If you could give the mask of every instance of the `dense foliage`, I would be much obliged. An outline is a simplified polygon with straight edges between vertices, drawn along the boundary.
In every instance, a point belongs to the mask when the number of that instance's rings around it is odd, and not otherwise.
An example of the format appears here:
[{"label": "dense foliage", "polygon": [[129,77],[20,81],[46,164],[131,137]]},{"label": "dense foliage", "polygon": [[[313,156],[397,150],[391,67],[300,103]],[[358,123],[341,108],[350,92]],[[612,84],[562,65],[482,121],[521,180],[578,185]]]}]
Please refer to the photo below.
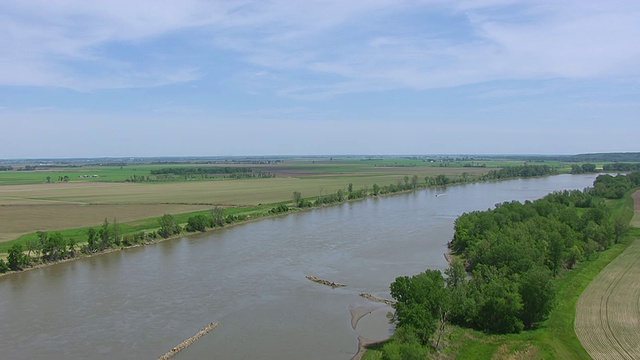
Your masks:
[{"label": "dense foliage", "polygon": [[445,322],[478,329],[490,333],[515,333],[535,327],[548,316],[555,302],[555,292],[552,279],[563,269],[572,269],[579,261],[590,258],[619,241],[629,225],[612,215],[603,198],[616,198],[621,190],[625,192],[640,185],[640,172],[622,176],[600,175],[594,183],[594,187],[582,190],[556,192],[533,202],[507,202],[496,205],[494,209],[463,214],[455,221],[455,234],[450,246],[457,257],[445,272],[446,280],[439,271],[430,270],[412,277],[399,277],[390,286],[391,294],[397,301],[395,319],[403,335],[384,348],[385,358],[393,358],[399,347],[414,348],[411,338],[424,345],[438,333],[433,346],[437,347]]},{"label": "dense foliage", "polygon": [[593,173],[597,172],[596,165],[590,163],[586,163],[581,165],[575,164],[571,165],[571,174]]},{"label": "dense foliage", "polygon": [[628,175],[621,175],[613,176],[606,174],[598,176],[594,184],[593,195],[599,196],[610,199],[617,199],[622,198],[627,191],[639,185],[640,185],[640,172],[634,172]]},{"label": "dense foliage", "polygon": [[166,174],[181,175],[189,175],[212,174],[223,174],[242,173],[246,173],[254,171],[247,167],[176,167],[174,168],[165,168],[150,170],[150,173],[154,175]]},{"label": "dense foliage", "polygon": [[493,179],[501,179],[521,177],[527,178],[528,177],[533,177],[551,175],[559,173],[556,169],[548,165],[523,165],[521,166],[513,166],[505,167],[501,169],[497,170],[490,170],[486,178]]},{"label": "dense foliage", "polygon": [[609,172],[621,172],[640,171],[640,163],[614,163],[610,164],[604,164],[603,166],[603,170]]}]

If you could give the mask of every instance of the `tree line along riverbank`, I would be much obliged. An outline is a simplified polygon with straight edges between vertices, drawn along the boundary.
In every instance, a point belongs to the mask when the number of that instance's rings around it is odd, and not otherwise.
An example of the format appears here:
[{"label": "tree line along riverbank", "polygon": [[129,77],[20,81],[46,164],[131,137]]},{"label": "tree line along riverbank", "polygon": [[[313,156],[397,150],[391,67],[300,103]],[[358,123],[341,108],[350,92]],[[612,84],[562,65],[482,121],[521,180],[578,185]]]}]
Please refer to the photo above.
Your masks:
[{"label": "tree line along riverbank", "polygon": [[634,213],[631,193],[640,187],[640,171],[624,176],[599,175],[593,187],[580,191],[565,191],[553,193],[533,202],[505,202],[490,210],[465,213],[455,221],[455,234],[450,246],[455,258],[443,275],[439,270],[427,270],[419,275],[398,277],[390,286],[392,296],[397,302],[394,320],[397,324],[396,334],[387,344],[377,345],[367,359],[435,358],[442,355],[460,358],[480,357],[491,358],[498,353],[506,357],[519,354],[528,358],[589,358],[572,330],[577,297],[600,270],[638,236],[638,229],[629,230],[629,224]]},{"label": "tree line along riverbank", "polygon": [[216,206],[209,210],[180,214],[166,214],[161,217],[121,224],[116,218],[106,219],[100,227],[89,227],[58,231],[38,231],[15,240],[0,243],[0,253],[6,253],[6,259],[0,258],[0,273],[19,271],[48,264],[116,250],[129,247],[149,244],[190,233],[202,232],[272,216],[284,215],[290,212],[342,203],[374,196],[382,196],[427,188],[440,187],[473,182],[554,175],[558,173],[558,169],[547,165],[523,165],[490,171],[481,177],[439,175],[420,178],[416,175],[400,177],[394,184],[382,185],[374,184],[370,187],[355,189],[351,183],[334,193],[308,197],[297,191],[292,191],[292,199],[276,203],[242,207],[220,207]]}]

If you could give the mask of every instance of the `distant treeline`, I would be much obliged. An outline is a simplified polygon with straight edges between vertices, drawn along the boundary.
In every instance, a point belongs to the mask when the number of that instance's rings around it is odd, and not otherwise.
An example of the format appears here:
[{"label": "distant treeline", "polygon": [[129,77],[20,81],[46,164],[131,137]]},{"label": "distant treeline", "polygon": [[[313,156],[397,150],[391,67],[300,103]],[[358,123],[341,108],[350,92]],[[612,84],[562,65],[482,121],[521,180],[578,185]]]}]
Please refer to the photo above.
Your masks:
[{"label": "distant treeline", "polygon": [[487,179],[501,179],[522,177],[526,178],[531,177],[535,177],[551,175],[558,174],[558,170],[548,165],[523,165],[521,166],[513,166],[507,167],[497,170],[490,170],[487,175]]},{"label": "distant treeline", "polygon": [[175,181],[179,180],[216,179],[221,177],[234,179],[257,178],[274,178],[275,174],[263,171],[253,171],[253,169],[246,167],[171,167],[159,169],[149,170],[152,176],[138,175],[132,175],[126,182],[152,182]]},{"label": "distant treeline", "polygon": [[575,155],[569,157],[571,161],[580,162],[640,162],[640,152],[629,152],[627,153],[604,153],[582,154]]},{"label": "distant treeline", "polygon": [[590,163],[586,163],[581,165],[575,164],[571,165],[571,174],[593,173],[597,172],[596,165]]},{"label": "distant treeline", "polygon": [[13,170],[13,167],[11,166],[0,166],[0,171],[9,171]]},{"label": "distant treeline", "polygon": [[594,182],[594,186],[592,191],[593,195],[611,199],[621,199],[627,191],[640,185],[640,172],[633,172],[626,176],[622,175],[612,176],[607,174],[599,175]]},{"label": "distant treeline", "polygon": [[595,162],[599,163],[608,162],[640,162],[640,152],[630,152],[626,153],[596,153],[588,154],[566,155],[515,155],[493,156],[487,158],[533,161],[549,161],[572,162],[580,163],[589,162]]},{"label": "distant treeline", "polygon": [[243,173],[247,173],[252,172],[252,169],[247,167],[175,167],[173,168],[165,168],[150,170],[150,173],[154,175],[168,174],[179,175],[190,175],[213,174],[222,174]]},{"label": "distant treeline", "polygon": [[391,285],[391,294],[397,301],[395,319],[398,325],[394,339],[382,348],[386,358],[418,358],[428,351],[425,347],[432,339],[437,349],[446,324],[451,323],[491,333],[515,333],[534,328],[548,316],[555,303],[555,290],[552,280],[564,269],[572,269],[578,262],[595,257],[600,252],[619,242],[628,229],[628,219],[613,215],[603,198],[617,198],[622,189],[628,190],[640,186],[640,171],[626,176],[599,175],[592,188],[552,193],[541,199],[522,203],[514,201],[496,205],[495,209],[465,213],[455,221],[455,234],[450,246],[456,257],[445,272],[446,279],[439,270],[428,270],[418,275],[398,277]]},{"label": "distant treeline", "polygon": [[603,165],[603,170],[609,172],[624,172],[639,171],[640,169],[640,163],[613,163],[611,164],[607,164]]}]

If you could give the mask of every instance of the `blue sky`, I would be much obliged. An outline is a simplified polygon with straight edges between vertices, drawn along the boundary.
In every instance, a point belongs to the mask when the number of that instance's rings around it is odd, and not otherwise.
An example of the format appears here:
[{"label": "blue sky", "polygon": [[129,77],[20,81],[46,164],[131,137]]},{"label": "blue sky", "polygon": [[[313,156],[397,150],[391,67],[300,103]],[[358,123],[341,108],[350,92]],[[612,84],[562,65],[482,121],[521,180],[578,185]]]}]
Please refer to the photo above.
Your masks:
[{"label": "blue sky", "polygon": [[0,158],[50,157],[237,155],[407,154],[568,154],[595,152],[639,151],[640,117],[640,2],[630,1],[389,0],[257,1],[61,0],[0,1]]}]

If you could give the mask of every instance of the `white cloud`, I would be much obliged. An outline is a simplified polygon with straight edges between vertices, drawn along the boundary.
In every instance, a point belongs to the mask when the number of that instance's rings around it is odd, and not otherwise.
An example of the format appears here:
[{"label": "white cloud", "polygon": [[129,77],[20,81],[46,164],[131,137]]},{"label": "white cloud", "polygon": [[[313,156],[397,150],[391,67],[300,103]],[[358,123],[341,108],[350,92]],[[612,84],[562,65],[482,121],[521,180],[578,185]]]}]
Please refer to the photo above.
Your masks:
[{"label": "white cloud", "polygon": [[[278,81],[266,76],[262,79],[278,93],[301,97],[322,97],[341,93],[375,91],[400,88],[429,89],[456,86],[496,80],[523,80],[553,78],[586,79],[640,76],[640,48],[635,44],[640,36],[640,6],[633,2],[543,1],[520,2],[504,0],[462,1],[345,1],[331,0],[296,2],[282,0],[262,1],[124,1],[43,0],[19,1],[0,2],[0,45],[4,50],[0,55],[0,85],[57,86],[83,90],[154,86],[197,80],[208,72],[209,61],[178,56],[157,59],[146,53],[134,55],[108,50],[111,45],[125,45],[137,50],[169,36],[177,36],[190,52],[223,51],[238,68],[236,76],[244,76],[247,64],[255,74],[280,73]],[[441,19],[440,24],[462,22],[456,31],[443,31],[426,20],[424,24],[415,18],[422,15]]]}]

